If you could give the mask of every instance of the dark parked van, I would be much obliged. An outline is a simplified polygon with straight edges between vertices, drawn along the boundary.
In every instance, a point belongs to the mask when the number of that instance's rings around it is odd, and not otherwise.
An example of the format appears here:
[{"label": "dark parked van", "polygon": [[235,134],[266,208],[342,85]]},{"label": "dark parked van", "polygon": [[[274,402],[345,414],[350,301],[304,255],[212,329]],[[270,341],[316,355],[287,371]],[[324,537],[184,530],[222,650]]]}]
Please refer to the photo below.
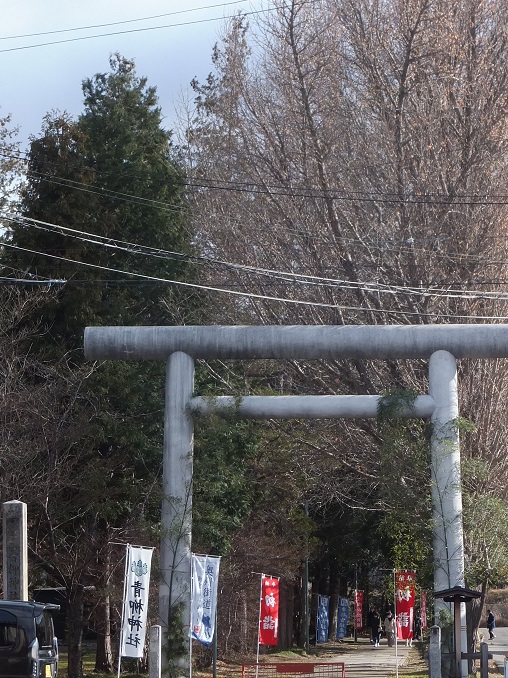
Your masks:
[{"label": "dark parked van", "polygon": [[0,605],[0,678],[56,678],[58,666],[58,649],[57,640],[55,636],[51,611],[60,609],[57,605],[22,601],[9,601],[1,600]]}]

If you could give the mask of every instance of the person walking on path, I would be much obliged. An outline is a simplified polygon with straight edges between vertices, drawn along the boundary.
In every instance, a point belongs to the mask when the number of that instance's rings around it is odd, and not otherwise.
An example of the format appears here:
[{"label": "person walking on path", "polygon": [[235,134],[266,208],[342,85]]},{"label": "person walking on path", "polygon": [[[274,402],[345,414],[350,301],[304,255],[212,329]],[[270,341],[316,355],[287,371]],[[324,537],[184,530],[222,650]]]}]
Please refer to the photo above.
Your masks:
[{"label": "person walking on path", "polygon": [[381,618],[379,612],[375,609],[374,609],[371,616],[370,620],[371,626],[372,640],[374,644],[374,647],[379,647],[380,639],[380,633],[382,630],[381,622]]},{"label": "person walking on path", "polygon": [[493,632],[495,628],[495,618],[493,613],[489,608],[487,611],[487,628],[489,632],[489,638],[490,640],[496,637]]},{"label": "person walking on path", "polygon": [[387,615],[384,621],[384,629],[386,634],[388,645],[389,647],[393,647],[395,641],[396,625],[395,619],[391,611],[388,611]]}]

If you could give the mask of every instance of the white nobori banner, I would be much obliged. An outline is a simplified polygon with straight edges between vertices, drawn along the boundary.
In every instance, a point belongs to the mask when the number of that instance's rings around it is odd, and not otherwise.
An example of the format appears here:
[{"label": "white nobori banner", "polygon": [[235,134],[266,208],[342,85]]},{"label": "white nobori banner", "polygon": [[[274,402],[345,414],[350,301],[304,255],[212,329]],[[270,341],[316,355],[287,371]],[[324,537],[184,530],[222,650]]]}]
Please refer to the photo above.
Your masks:
[{"label": "white nobori banner", "polygon": [[120,655],[124,657],[141,658],[143,654],[146,634],[150,573],[153,548],[135,547],[128,545],[126,557],[125,582],[122,626],[121,631],[121,648]]},{"label": "white nobori banner", "polygon": [[220,557],[206,556],[200,556],[192,554],[191,601],[191,615],[190,636],[208,647],[212,643],[215,628]]}]

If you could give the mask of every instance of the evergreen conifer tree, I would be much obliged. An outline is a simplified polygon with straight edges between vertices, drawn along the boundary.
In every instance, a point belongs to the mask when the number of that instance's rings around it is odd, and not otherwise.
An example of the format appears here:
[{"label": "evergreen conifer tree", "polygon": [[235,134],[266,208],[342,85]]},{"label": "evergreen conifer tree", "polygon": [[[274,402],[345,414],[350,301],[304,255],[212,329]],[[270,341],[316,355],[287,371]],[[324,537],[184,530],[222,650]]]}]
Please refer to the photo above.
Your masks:
[{"label": "evergreen conifer tree", "polygon": [[[46,116],[40,137],[31,141],[27,186],[22,199],[22,218],[11,227],[3,260],[16,271],[44,279],[66,281],[43,309],[44,333],[31,339],[41,360],[59,361],[65,354],[77,367],[82,365],[83,330],[89,325],[163,325],[193,306],[161,280],[183,280],[192,274],[189,264],[182,174],[174,157],[169,133],[163,129],[155,90],[136,74],[133,62],[114,54],[110,61],[111,70],[83,82],[85,109],[77,121],[59,113]],[[37,558],[53,578],[53,583],[67,587],[71,616],[80,617],[83,585],[92,584],[106,592],[110,573],[105,565],[110,537],[129,539],[145,521],[159,521],[160,497],[155,480],[160,472],[163,429],[163,406],[164,366],[158,363],[112,362],[94,366],[88,379],[89,401],[94,403],[86,443],[81,441],[80,477],[73,476],[48,499],[48,530],[38,532]],[[80,677],[80,626],[69,626],[69,677]],[[96,669],[111,668],[107,623],[98,632],[105,639]],[[85,538],[96,552],[93,558],[82,557],[79,572],[75,569],[76,552],[86,553]],[[55,557],[54,543],[59,544],[57,568],[49,567],[49,559]],[[68,543],[77,551],[68,555]],[[169,257],[161,250],[175,252]],[[68,529],[74,534],[70,543]]]}]

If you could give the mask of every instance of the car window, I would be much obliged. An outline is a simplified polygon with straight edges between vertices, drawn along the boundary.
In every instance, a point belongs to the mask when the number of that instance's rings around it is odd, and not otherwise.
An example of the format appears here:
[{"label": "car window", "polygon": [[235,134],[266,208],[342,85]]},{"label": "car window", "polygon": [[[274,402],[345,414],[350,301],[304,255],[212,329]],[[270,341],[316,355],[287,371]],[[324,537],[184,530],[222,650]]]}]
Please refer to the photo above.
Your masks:
[{"label": "car window", "polygon": [[36,617],[36,636],[39,642],[39,647],[52,647],[54,639],[54,634],[52,618],[50,612],[44,611],[40,616]]},{"label": "car window", "polygon": [[17,636],[17,624],[8,624],[0,623],[0,647],[9,647],[15,644]]},{"label": "car window", "polygon": [[17,638],[18,629],[16,616],[6,611],[0,611],[0,648],[12,647],[15,643]]}]

